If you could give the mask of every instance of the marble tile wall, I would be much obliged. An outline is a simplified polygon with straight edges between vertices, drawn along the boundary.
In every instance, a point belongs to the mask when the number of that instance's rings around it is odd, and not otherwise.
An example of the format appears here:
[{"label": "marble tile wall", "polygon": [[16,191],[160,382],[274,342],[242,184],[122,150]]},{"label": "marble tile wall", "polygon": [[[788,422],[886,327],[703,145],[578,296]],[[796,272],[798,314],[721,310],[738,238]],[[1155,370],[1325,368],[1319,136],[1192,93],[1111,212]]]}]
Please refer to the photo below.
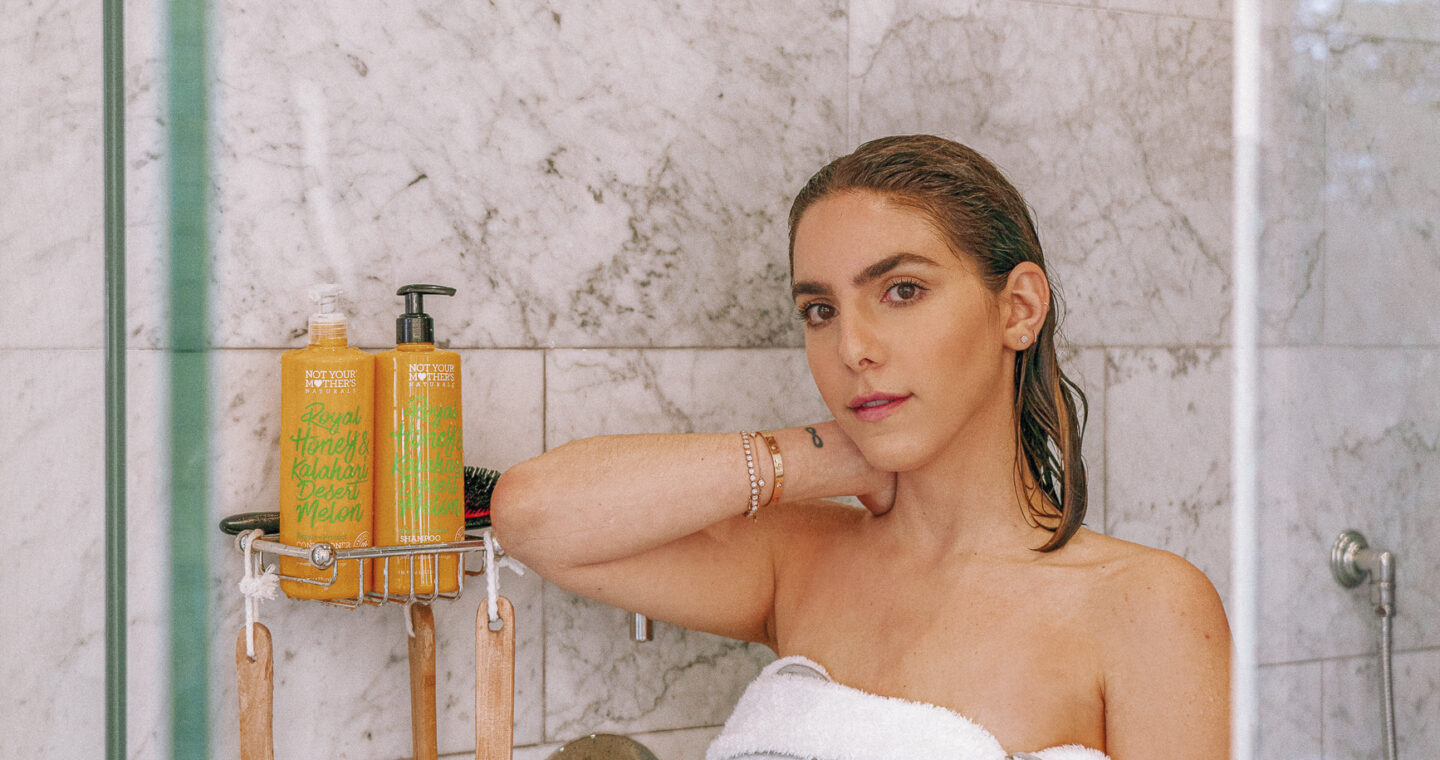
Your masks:
[{"label": "marble tile wall", "polygon": [[1268,664],[1260,667],[1258,683],[1261,725],[1254,757],[1280,760],[1320,760],[1325,757],[1324,748],[1324,662],[1310,662],[1291,664]]},{"label": "marble tile wall", "polygon": [[1436,118],[1440,89],[1440,43],[1390,39],[1335,40],[1326,66],[1330,90],[1325,112],[1327,173],[1325,212],[1327,221],[1326,342],[1352,345],[1433,346],[1440,342],[1440,320],[1435,320],[1435,304],[1440,298],[1440,259],[1435,256],[1437,221],[1433,203],[1423,201],[1440,195],[1440,131]]},{"label": "marble tile wall", "polygon": [[[798,422],[822,416],[785,297],[784,218],[791,193],[824,160],[881,133],[929,131],[961,139],[996,159],[1029,197],[1068,309],[1066,361],[1089,395],[1090,526],[1185,555],[1229,593],[1230,5],[1220,0],[821,0],[748,4],[363,2],[214,6],[213,109],[212,519],[275,501],[279,353],[302,342],[308,283],[336,279],[351,293],[354,343],[373,350],[389,345],[399,283],[438,280],[461,291],[430,303],[440,338],[465,356],[466,461],[501,468],[577,437],[607,432],[711,430]],[[1378,758],[1373,631],[1361,593],[1340,592],[1318,564],[1338,529],[1354,526],[1401,555],[1402,586],[1396,636],[1402,750],[1440,749],[1431,720],[1440,691],[1433,625],[1440,615],[1431,511],[1437,487],[1435,210],[1440,146],[1440,29],[1432,2],[1314,3],[1304,0],[1271,33],[1265,281],[1263,744],[1266,758]],[[99,10],[84,2],[1,2],[0,86],[1,154],[0,228],[0,292],[1,399],[0,478],[15,484],[7,510],[17,601],[0,608],[0,674],[24,687],[0,696],[0,712],[34,726],[0,737],[0,756],[99,756],[103,742],[103,493]],[[591,730],[634,734],[665,758],[699,758],[742,687],[771,656],[765,649],[657,624],[654,643],[628,641],[628,614],[570,595],[533,576],[504,576],[518,611],[516,757],[536,760]],[[129,390],[129,745],[132,758],[168,757],[166,559],[154,541],[167,523],[163,4],[126,4]],[[405,634],[398,610],[342,610],[277,601],[261,606],[276,641],[276,740],[281,753],[386,760],[408,756]],[[241,622],[238,554],[217,531],[210,548],[212,748],[222,758],[237,751],[232,647]],[[438,607],[440,751],[459,758],[473,745],[470,648],[475,599]],[[46,514],[59,514],[73,529],[45,532]],[[56,309],[55,282],[78,294]]]},{"label": "marble tile wall", "polygon": [[[7,327],[4,347],[65,348],[99,348],[102,340],[103,229],[101,142],[101,10],[89,3],[65,2],[38,6],[7,1],[3,8],[11,19],[0,33],[0,127],[7,137],[0,146],[0,164],[5,190],[0,225],[0,244],[7,270],[23,261],[48,278],[6,284],[0,312],[0,324]],[[42,312],[53,315],[45,330],[16,331],[13,326],[31,323]],[[57,301],[55,287],[68,289],[72,296]],[[85,202],[74,202],[83,192],[94,196]]]},{"label": "marble tile wall", "polygon": [[[8,686],[0,695],[0,712],[9,726],[0,739],[0,753],[10,757],[86,757],[104,749],[104,506],[102,497],[104,480],[103,352],[94,349],[0,350],[0,398],[6,399],[0,448],[0,482],[5,483],[6,548],[1,576],[9,589],[7,603],[0,606],[0,676]],[[65,728],[58,730],[24,730],[18,716]]]},{"label": "marble tile wall", "polygon": [[[837,0],[718,7],[698,2],[666,6],[613,0],[555,5],[511,3],[472,7],[462,3],[279,6],[261,11],[241,2],[218,5],[217,130],[217,280],[237,285],[216,290],[215,338],[222,347],[270,346],[303,318],[307,306],[293,284],[335,277],[359,298],[357,339],[368,346],[388,342],[394,283],[435,278],[463,287],[445,337],[461,346],[794,345],[797,337],[784,309],[788,271],[773,255],[783,237],[787,196],[827,157],[844,148],[845,11]],[[697,288],[697,282],[735,282],[734,288]]]},{"label": "marble tile wall", "polygon": [[1215,349],[1112,349],[1107,353],[1106,412],[1108,499],[1106,533],[1148,545],[1163,547],[1185,557],[1206,573],[1224,598],[1230,589],[1229,520],[1229,351]]},{"label": "marble tile wall", "polygon": [[[1384,757],[1380,694],[1381,679],[1376,658],[1372,656],[1328,660],[1324,664],[1323,687],[1325,698],[1323,741],[1325,757],[1355,758],[1359,760],[1379,760]],[[1433,649],[1397,652],[1393,658],[1394,700],[1397,745],[1405,752],[1425,757],[1440,745],[1440,727],[1433,718],[1440,709],[1440,656]]]}]

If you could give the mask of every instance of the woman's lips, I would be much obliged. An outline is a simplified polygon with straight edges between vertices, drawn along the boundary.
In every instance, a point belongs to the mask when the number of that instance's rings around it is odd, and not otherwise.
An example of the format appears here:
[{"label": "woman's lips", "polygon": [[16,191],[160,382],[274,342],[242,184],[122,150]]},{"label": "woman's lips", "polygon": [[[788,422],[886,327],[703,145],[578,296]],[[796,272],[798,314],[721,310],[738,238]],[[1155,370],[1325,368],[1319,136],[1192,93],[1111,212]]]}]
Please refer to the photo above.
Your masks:
[{"label": "woman's lips", "polygon": [[858,397],[850,402],[849,407],[858,419],[863,422],[876,422],[882,420],[895,413],[911,396],[900,396],[889,394],[870,394],[865,396]]}]

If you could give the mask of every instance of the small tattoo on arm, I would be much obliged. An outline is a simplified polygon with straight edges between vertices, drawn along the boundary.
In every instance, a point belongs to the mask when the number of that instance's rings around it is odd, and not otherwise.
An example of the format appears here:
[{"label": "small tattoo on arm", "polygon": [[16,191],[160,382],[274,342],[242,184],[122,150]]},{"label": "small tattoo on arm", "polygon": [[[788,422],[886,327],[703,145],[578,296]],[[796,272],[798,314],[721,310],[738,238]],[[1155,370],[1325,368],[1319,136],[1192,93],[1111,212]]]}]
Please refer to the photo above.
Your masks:
[{"label": "small tattoo on arm", "polygon": [[812,439],[812,444],[817,448],[822,448],[824,444],[816,429],[813,427],[807,427],[803,429],[810,434]]}]

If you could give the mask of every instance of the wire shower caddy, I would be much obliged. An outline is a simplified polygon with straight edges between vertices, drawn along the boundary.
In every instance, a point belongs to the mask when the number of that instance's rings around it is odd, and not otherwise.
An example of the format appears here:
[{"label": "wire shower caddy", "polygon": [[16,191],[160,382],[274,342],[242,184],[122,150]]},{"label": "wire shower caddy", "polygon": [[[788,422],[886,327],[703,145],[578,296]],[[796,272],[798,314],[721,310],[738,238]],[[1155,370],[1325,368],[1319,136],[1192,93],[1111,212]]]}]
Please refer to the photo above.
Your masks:
[{"label": "wire shower caddy", "polygon": [[[456,599],[463,593],[466,576],[481,576],[487,569],[468,571],[463,554],[486,549],[487,528],[474,535],[467,533],[465,540],[451,542],[338,549],[329,543],[318,542],[308,548],[282,543],[275,533],[256,535],[257,531],[242,532],[236,536],[236,546],[243,554],[248,549],[260,555],[268,554],[302,559],[319,571],[330,570],[329,580],[276,574],[280,580],[328,588],[339,579],[340,562],[358,560],[361,581],[355,598],[316,600],[328,604],[353,609],[365,605],[379,606],[388,603],[429,603],[439,599]],[[441,580],[438,576],[439,556],[443,554],[457,554],[457,586],[454,592],[440,592]],[[393,558],[408,561],[409,588],[407,593],[392,593],[389,575]],[[420,557],[431,557],[438,570],[433,581],[416,583],[416,560]],[[383,560],[382,581],[376,590],[366,591],[363,580],[369,577],[371,560]],[[503,557],[505,552],[491,540],[496,559]]]}]

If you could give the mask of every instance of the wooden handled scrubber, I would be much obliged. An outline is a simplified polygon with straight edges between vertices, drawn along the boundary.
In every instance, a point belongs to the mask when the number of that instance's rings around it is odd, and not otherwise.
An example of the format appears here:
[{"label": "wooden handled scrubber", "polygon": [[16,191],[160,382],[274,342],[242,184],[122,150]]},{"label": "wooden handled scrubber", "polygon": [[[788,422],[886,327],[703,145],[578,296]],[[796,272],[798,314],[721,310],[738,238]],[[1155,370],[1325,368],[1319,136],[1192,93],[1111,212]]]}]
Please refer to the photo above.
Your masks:
[{"label": "wooden handled scrubber", "polygon": [[246,631],[242,628],[236,643],[236,659],[239,703],[241,760],[274,760],[273,725],[273,650],[270,632],[263,624],[253,623],[254,659],[247,655]]},{"label": "wooden handled scrubber", "polygon": [[436,700],[436,646],[433,610],[429,604],[415,602],[408,610],[413,630],[409,638],[409,658],[413,759],[418,760],[435,760],[438,755]]},{"label": "wooden handled scrubber", "polygon": [[[497,622],[498,630],[492,630],[488,604],[482,603],[477,611],[476,622],[476,760],[511,760],[513,740],[515,628],[513,604],[506,598],[500,595],[496,600]],[[486,572],[497,572],[498,568],[493,565]]]}]

